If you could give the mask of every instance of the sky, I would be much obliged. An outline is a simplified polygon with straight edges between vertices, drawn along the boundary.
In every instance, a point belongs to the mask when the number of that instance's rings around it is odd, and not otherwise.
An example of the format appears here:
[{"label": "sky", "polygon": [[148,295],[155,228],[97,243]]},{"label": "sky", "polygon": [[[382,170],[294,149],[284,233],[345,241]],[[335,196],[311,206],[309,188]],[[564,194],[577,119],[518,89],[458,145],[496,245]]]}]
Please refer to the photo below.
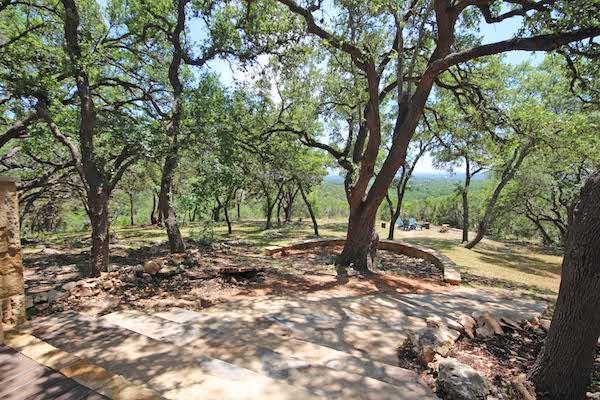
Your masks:
[{"label": "sky", "polygon": [[[483,37],[483,44],[496,42],[513,38],[515,34],[521,26],[522,21],[522,17],[514,17],[495,24],[489,24],[483,23],[480,28],[480,32]],[[229,63],[222,60],[214,60],[209,63],[209,68],[214,72],[219,74],[223,83],[228,86],[232,85],[235,80],[244,81],[250,79],[247,71],[237,69],[233,72]],[[445,170],[436,168],[432,163],[432,159],[429,154],[425,154],[419,161],[415,169],[415,173],[420,174],[429,174],[436,173],[441,174],[456,173],[460,173],[463,167],[459,165],[452,171]],[[505,54],[505,60],[510,63],[515,65],[527,61],[534,63],[540,63],[544,54],[524,51],[514,51]],[[196,38],[201,37],[202,33],[193,28],[197,24],[193,24],[191,34],[193,40]]]}]

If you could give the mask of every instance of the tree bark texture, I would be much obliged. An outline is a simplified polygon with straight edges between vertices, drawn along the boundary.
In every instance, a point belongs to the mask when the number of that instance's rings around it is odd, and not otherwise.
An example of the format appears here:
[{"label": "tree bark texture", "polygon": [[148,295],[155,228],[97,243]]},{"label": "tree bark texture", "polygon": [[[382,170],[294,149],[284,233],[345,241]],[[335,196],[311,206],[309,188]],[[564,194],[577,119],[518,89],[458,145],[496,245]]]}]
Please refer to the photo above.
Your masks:
[{"label": "tree bark texture", "polygon": [[600,170],[587,180],[581,191],[580,198],[574,211],[574,218],[569,230],[561,274],[561,282],[555,311],[544,346],[529,376],[530,380],[535,383],[540,399],[560,400],[565,399],[584,400],[586,388],[590,381],[590,375],[600,331]]}]

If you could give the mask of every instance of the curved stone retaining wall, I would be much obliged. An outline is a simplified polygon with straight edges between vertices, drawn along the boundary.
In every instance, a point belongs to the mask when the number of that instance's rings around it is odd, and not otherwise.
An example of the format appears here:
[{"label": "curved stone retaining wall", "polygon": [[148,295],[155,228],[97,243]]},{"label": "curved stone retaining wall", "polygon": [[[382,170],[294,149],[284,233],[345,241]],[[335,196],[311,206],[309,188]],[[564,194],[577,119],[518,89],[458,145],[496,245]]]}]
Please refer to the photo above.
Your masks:
[{"label": "curved stone retaining wall", "polygon": [[[461,276],[458,268],[454,262],[444,255],[432,249],[408,244],[404,242],[388,240],[380,240],[378,249],[385,250],[415,258],[420,258],[432,263],[443,272],[443,281],[453,285],[459,285],[461,282]],[[290,250],[305,250],[320,247],[327,247],[345,244],[345,239],[317,239],[304,241],[285,246],[266,250],[267,255],[272,255]]]}]

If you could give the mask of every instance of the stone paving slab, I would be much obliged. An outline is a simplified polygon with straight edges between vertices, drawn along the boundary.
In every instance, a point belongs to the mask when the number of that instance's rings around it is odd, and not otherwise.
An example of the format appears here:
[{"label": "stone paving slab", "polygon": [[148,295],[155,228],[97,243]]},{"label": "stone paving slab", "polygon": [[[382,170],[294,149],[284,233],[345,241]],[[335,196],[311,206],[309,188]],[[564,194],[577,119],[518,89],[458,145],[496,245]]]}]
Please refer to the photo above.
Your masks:
[{"label": "stone paving slab", "polygon": [[396,399],[434,399],[431,391],[421,382],[416,373],[406,370],[395,376],[394,386],[371,377],[367,368],[362,369],[363,375],[353,373],[345,369],[341,362],[337,364],[338,369],[304,360],[299,353],[294,356],[282,354],[266,346],[261,346],[254,335],[242,338],[233,331],[227,332],[209,330],[204,332],[197,328],[179,324],[162,318],[135,311],[126,311],[109,314],[103,317],[106,321],[157,339],[196,348],[206,355],[248,369],[275,379],[283,380],[290,385],[303,387],[320,396],[335,399],[371,399],[375,400]]},{"label": "stone paving slab", "polygon": [[397,350],[411,333],[424,328],[427,318],[435,317],[448,324],[459,319],[461,315],[488,312],[497,317],[509,318],[515,321],[530,319],[543,313],[547,306],[546,302],[515,297],[508,293],[496,293],[470,288],[459,288],[443,292],[419,294],[373,294],[325,298],[290,298],[274,297],[236,301],[214,306],[199,314],[194,323],[199,326],[219,331],[231,326],[250,333],[262,325],[272,329],[275,324],[297,339],[332,348],[352,355],[393,365],[397,365]]},{"label": "stone paving slab", "polygon": [[[74,354],[123,377],[136,384],[146,384],[165,398],[176,399],[201,398],[195,396],[206,396],[211,399],[229,399],[256,398],[278,400],[304,398],[309,399],[314,397],[306,390],[281,383],[261,375],[214,358],[207,357],[198,349],[191,347],[180,347],[113,325],[101,320],[95,320],[70,312],[37,319],[25,329],[30,333],[56,347],[67,349]],[[239,389],[247,385],[253,397],[245,397],[246,393]],[[174,377],[188,377],[189,381],[172,378]]]}]

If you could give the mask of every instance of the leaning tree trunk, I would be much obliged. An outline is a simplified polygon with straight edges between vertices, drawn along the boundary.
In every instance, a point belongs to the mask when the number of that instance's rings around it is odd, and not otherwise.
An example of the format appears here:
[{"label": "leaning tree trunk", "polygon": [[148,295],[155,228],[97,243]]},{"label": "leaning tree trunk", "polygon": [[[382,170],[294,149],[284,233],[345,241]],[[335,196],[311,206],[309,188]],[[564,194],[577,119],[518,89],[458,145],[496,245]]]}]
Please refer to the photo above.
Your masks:
[{"label": "leaning tree trunk", "polygon": [[462,243],[469,242],[469,227],[470,223],[469,212],[469,208],[468,193],[469,193],[471,177],[470,172],[470,165],[467,159],[466,163],[466,167],[465,182],[464,187],[462,191],[462,200],[463,216]]},{"label": "leaning tree trunk", "polygon": [[109,256],[109,244],[110,240],[109,231],[109,204],[110,192],[105,189],[98,188],[89,190],[88,197],[88,205],[90,222],[92,230],[92,242],[90,260],[90,276],[95,277],[99,277],[101,272],[106,272],[108,268]]},{"label": "leaning tree trunk", "polygon": [[317,222],[312,206],[307,197],[302,186],[299,183],[299,189],[304,202],[309,212],[312,222],[315,236],[319,236],[318,226]]},{"label": "leaning tree trunk", "polygon": [[589,381],[600,330],[600,206],[600,170],[590,177],[582,189],[579,201],[574,212],[574,220],[569,229],[562,268],[559,294],[552,322],[543,348],[530,374],[530,380],[535,383],[537,392],[545,399],[557,400],[562,399],[584,400]]},{"label": "leaning tree trunk", "polygon": [[227,225],[228,230],[228,234],[231,235],[232,233],[232,225],[229,214],[228,209],[229,204],[227,203],[226,203],[223,209],[224,211],[225,218]]},{"label": "leaning tree trunk", "polygon": [[477,233],[474,239],[464,246],[468,249],[472,249],[482,240],[486,233],[488,227],[491,222],[494,208],[499,198],[501,193],[504,188],[514,176],[520,166],[525,158],[530,152],[533,146],[533,142],[528,142],[524,147],[519,150],[515,150],[514,156],[504,171],[500,180],[486,206],[483,218],[479,223]]},{"label": "leaning tree trunk", "polygon": [[378,236],[375,230],[375,223],[377,211],[377,207],[365,207],[362,205],[355,208],[351,208],[348,225],[346,241],[342,252],[338,258],[337,263],[340,266],[350,266],[358,272],[366,275],[372,265],[377,248],[378,240]]}]

